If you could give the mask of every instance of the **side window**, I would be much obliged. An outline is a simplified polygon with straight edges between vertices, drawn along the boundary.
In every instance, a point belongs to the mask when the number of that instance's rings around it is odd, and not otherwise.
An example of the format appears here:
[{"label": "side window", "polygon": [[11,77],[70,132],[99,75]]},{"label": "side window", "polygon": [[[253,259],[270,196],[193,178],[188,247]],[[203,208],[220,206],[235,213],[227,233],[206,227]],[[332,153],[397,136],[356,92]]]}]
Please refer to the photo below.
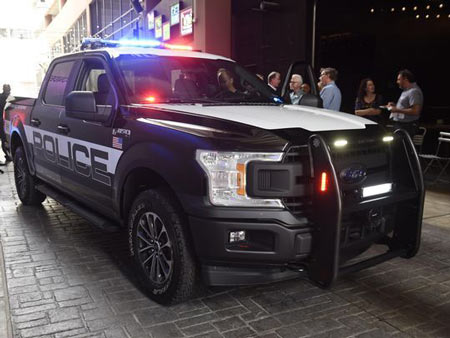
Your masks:
[{"label": "side window", "polygon": [[101,61],[93,59],[85,61],[83,74],[78,89],[84,91],[89,91],[93,92],[96,102],[96,106],[112,106],[114,102],[114,93],[110,82],[103,64]]},{"label": "side window", "polygon": [[64,96],[69,78],[71,72],[75,62],[73,61],[66,62],[62,62],[55,65],[50,76],[46,89],[44,97],[44,102],[47,104],[57,105],[62,106],[64,103]]}]

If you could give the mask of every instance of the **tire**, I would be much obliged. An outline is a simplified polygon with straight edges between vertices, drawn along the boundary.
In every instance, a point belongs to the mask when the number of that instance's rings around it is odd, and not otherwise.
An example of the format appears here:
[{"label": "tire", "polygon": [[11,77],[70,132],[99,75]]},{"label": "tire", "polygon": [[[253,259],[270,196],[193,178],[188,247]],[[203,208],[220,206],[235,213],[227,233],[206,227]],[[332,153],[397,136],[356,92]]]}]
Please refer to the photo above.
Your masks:
[{"label": "tire", "polygon": [[128,224],[130,248],[141,284],[150,298],[161,304],[175,304],[188,299],[193,294],[198,274],[193,252],[187,229],[186,219],[177,202],[168,191],[161,189],[144,191],[136,198],[130,210]]},{"label": "tire", "polygon": [[36,183],[36,178],[30,174],[25,153],[23,147],[21,146],[16,149],[14,156],[14,172],[16,189],[18,196],[21,201],[23,205],[39,205],[46,199],[46,195],[35,189]]}]

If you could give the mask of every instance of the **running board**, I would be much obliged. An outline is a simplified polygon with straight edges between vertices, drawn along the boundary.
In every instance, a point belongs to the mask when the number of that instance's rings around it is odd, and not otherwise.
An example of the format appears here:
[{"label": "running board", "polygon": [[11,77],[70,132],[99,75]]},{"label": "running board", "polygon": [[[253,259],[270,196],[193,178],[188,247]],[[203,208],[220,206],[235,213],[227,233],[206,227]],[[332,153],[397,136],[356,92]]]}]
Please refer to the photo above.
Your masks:
[{"label": "running board", "polygon": [[100,214],[93,211],[85,207],[79,203],[64,194],[59,192],[45,184],[39,184],[35,188],[47,196],[55,200],[62,205],[67,208],[74,212],[88,221],[96,227],[108,232],[114,232],[119,231],[120,227]]}]

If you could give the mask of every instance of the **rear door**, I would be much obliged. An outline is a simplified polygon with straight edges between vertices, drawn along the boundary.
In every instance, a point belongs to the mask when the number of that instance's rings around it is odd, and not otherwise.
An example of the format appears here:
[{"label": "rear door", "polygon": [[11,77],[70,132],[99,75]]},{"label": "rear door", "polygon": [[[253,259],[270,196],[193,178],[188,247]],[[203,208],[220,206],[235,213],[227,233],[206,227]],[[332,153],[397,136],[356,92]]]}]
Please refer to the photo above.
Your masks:
[{"label": "rear door", "polygon": [[40,95],[32,111],[30,125],[26,126],[26,130],[28,142],[32,144],[33,155],[37,176],[61,188],[62,184],[59,167],[68,156],[67,149],[62,148],[59,139],[60,135],[58,127],[61,115],[64,114],[64,99],[66,95],[73,87],[74,79],[73,75],[80,63],[75,59],[64,59],[53,62],[51,66],[45,83],[43,83]]},{"label": "rear door", "polygon": [[126,131],[121,130],[122,134],[113,133],[112,123],[114,119],[114,115],[118,108],[118,102],[117,93],[113,84],[113,77],[104,58],[92,56],[83,59],[73,90],[82,91],[89,91],[93,93],[96,100],[97,114],[105,115],[107,122],[95,122],[66,116],[66,114],[61,114],[60,127],[65,129],[66,137],[72,149],[72,168],[61,167],[61,175],[65,188],[76,198],[89,205],[108,213],[112,207],[112,187],[113,177],[117,163],[122,153],[122,146],[125,138],[129,136]]}]

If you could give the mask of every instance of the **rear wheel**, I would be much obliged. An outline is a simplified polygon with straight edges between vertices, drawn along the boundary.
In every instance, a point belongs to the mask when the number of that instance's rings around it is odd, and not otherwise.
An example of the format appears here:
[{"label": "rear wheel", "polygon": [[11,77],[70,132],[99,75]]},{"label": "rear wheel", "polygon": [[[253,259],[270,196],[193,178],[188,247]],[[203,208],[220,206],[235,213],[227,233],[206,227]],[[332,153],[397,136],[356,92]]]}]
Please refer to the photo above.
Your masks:
[{"label": "rear wheel", "polygon": [[187,230],[186,220],[176,201],[167,190],[148,190],[141,193],[134,202],[130,211],[129,222],[129,240],[136,267],[143,286],[151,298],[161,304],[172,304],[186,300],[192,295],[197,277],[197,269]]},{"label": "rear wheel", "polygon": [[42,193],[35,188],[36,184],[36,179],[29,171],[26,156],[22,145],[16,149],[14,156],[14,169],[15,183],[18,196],[21,201],[23,205],[39,205],[46,199],[46,195]]}]

